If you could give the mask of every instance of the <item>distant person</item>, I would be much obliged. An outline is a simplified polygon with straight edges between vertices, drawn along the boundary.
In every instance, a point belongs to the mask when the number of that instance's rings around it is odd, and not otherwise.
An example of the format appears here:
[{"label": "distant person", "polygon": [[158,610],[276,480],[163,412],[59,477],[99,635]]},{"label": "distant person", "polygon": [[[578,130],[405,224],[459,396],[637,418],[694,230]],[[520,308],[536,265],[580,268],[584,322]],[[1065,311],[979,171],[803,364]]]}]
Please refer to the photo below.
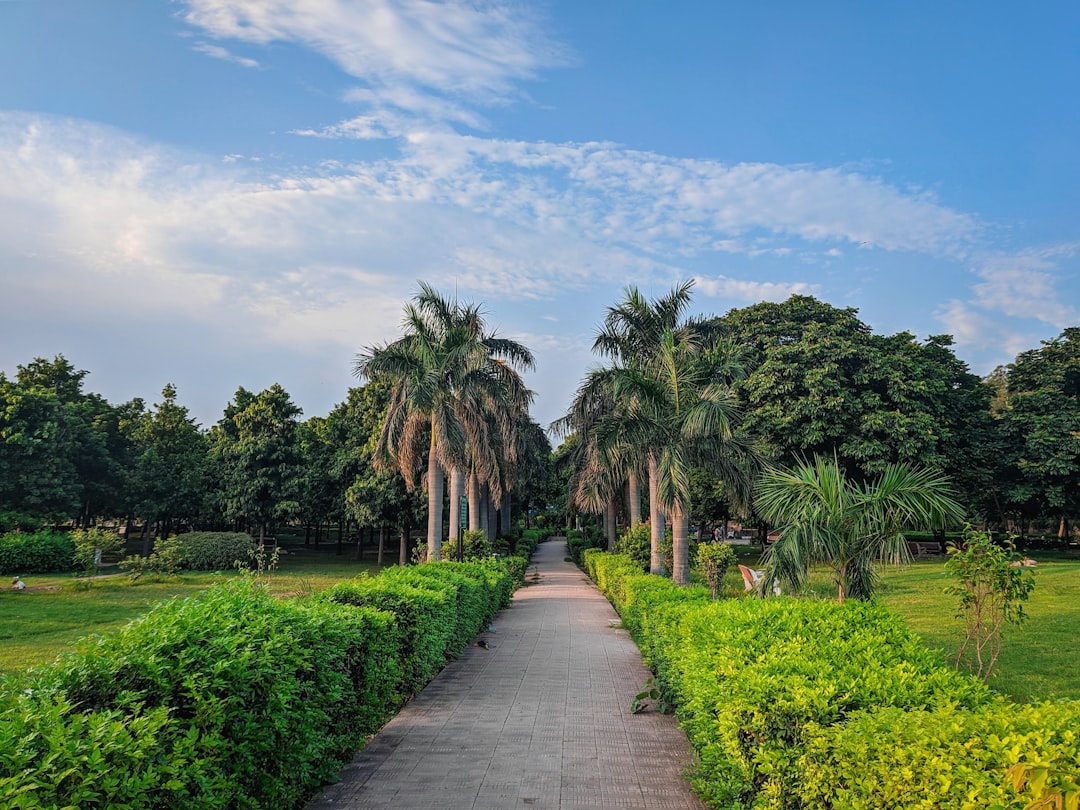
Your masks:
[{"label": "distant person", "polygon": [[21,580],[19,576],[15,576],[13,580],[11,588],[17,590],[26,590],[26,584]]}]

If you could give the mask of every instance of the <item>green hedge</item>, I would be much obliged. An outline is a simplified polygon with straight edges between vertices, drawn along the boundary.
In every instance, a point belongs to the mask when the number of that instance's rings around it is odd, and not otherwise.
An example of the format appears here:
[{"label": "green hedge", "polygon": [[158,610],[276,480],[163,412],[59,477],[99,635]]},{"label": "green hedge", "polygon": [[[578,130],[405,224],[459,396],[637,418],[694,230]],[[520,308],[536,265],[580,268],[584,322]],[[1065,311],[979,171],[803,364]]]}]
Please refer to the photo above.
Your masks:
[{"label": "green hedge", "polygon": [[238,563],[246,567],[250,562],[250,554],[255,550],[255,542],[250,534],[237,532],[188,532],[157,543],[157,550],[163,553],[168,550],[173,553],[182,569],[200,571],[235,570]]},{"label": "green hedge", "polygon": [[401,685],[402,699],[420,690],[445,664],[451,630],[454,624],[457,599],[446,589],[431,589],[428,582],[419,582],[403,573],[410,569],[394,567],[377,577],[357,579],[337,584],[323,594],[325,599],[341,604],[372,607],[388,611],[396,617],[400,631],[396,651],[403,668]]},{"label": "green hedge", "polygon": [[577,565],[582,566],[585,552],[594,548],[600,549],[604,544],[604,538],[593,533],[589,533],[576,529],[567,530],[567,543],[569,555]]},{"label": "green hedge", "polygon": [[[930,711],[906,711],[891,707],[857,714],[841,725],[809,727],[805,752],[800,761],[801,807],[811,810],[846,807],[947,808],[978,810],[989,807],[1022,808],[1038,797],[1038,791],[1019,801],[1005,774],[1017,762],[1049,764],[1071,776],[1073,787],[1080,778],[1080,700],[1013,705],[1002,698],[968,712],[946,707]],[[1045,785],[1051,789],[1059,782],[1052,774]],[[1058,803],[1038,807],[1062,807]]]},{"label": "green hedge", "polygon": [[45,530],[31,533],[15,532],[0,535],[0,575],[17,575],[65,572],[72,570],[74,563],[75,544],[70,534]]},{"label": "green hedge", "polygon": [[585,553],[586,570],[617,608],[678,715],[700,759],[693,777],[696,789],[713,807],[734,808],[929,808],[1024,807],[1037,793],[1019,799],[1006,780],[1007,768],[1021,762],[1052,766],[1050,790],[1056,777],[1066,790],[1080,778],[1080,701],[1016,706],[995,695],[978,680],[949,669],[896,617],[877,604],[746,598],[713,602],[704,588],[678,588],[665,579],[638,574],[630,558],[593,551]]},{"label": "green hedge", "polygon": [[299,808],[318,786],[333,780],[341,766],[400,704],[472,639],[510,599],[511,576],[495,561],[479,563],[440,563],[389,569],[378,577],[341,584],[326,594],[304,600],[276,598],[251,580],[233,581],[189,598],[163,602],[118,633],[95,640],[46,669],[0,685],[0,807],[86,810],[136,808]]},{"label": "green hedge", "polygon": [[[252,582],[234,582],[209,590],[199,597],[164,602],[118,633],[95,641],[37,676],[27,693],[6,696],[0,723],[0,794],[10,807],[204,807],[223,808],[298,807],[316,786],[330,780],[368,734],[378,728],[394,708],[393,686],[400,676],[400,661],[386,650],[396,649],[398,630],[390,613],[324,603],[277,599]],[[143,749],[154,750],[153,758],[129,774],[114,768]],[[84,756],[78,752],[95,749],[94,734],[111,735],[108,757]],[[130,724],[129,740],[116,726]],[[54,728],[57,713],[66,721]]]}]

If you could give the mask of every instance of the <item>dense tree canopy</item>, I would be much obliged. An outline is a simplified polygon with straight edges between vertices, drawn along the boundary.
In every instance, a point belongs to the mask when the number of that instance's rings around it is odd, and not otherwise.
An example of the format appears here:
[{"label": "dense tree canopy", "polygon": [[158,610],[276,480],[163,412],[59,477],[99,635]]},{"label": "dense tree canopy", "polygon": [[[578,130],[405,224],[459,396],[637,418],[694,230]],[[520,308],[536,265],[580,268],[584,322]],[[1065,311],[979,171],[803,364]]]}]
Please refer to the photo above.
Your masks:
[{"label": "dense tree canopy", "polygon": [[[579,497],[594,489],[591,506],[632,521],[638,480],[662,483],[661,461],[670,460],[666,483],[650,497],[656,530],[675,512],[677,496],[690,524],[709,528],[727,518],[752,519],[714,460],[677,449],[701,425],[679,422],[709,387],[683,384],[720,355],[702,347],[725,345],[726,366],[712,370],[730,393],[746,434],[756,436],[767,459],[788,469],[817,455],[836,459],[847,479],[861,486],[895,464],[918,464],[950,478],[970,518],[1000,527],[1049,529],[1068,539],[1080,502],[1080,327],[1069,328],[980,381],[956,355],[949,336],[877,335],[849,308],[838,308],[805,296],[738,309],[700,322],[682,318],[690,286],[682,285],[661,301],[630,295],[612,307],[595,346],[610,365],[588,382],[565,445],[552,455],[545,432],[527,416],[528,393],[513,366],[528,367],[528,350],[485,332],[479,310],[431,295],[432,314],[448,318],[446,371],[469,353],[477,362],[457,366],[483,383],[470,388],[454,379],[444,434],[451,439],[435,458],[461,490],[487,498],[469,517],[506,528],[510,516],[493,517],[496,500],[524,512],[566,514],[575,508],[567,498],[572,478]],[[431,421],[419,421],[411,434],[385,416],[396,400],[393,380],[377,373],[325,416],[303,417],[280,385],[255,393],[241,388],[209,431],[195,424],[172,385],[150,409],[139,398],[115,406],[85,387],[90,375],[59,356],[33,359],[10,376],[0,373],[0,529],[59,523],[87,526],[97,520],[136,521],[168,531],[241,525],[255,532],[285,520],[322,528],[333,522],[405,532],[421,525],[432,509],[408,490],[401,472],[375,465],[379,440],[389,423],[403,448],[412,441],[417,472],[430,462]],[[410,406],[420,402],[419,387],[409,395]]]}]

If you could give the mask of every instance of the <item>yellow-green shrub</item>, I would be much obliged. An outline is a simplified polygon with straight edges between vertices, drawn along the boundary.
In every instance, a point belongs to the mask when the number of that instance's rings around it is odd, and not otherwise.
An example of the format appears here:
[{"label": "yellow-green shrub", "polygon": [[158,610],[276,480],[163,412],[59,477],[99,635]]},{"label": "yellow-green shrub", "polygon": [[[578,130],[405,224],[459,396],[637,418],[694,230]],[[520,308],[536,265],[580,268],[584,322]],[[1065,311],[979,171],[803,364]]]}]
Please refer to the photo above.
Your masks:
[{"label": "yellow-green shrub", "polygon": [[984,808],[1024,808],[1045,788],[1055,789],[1053,776],[1033,794],[1019,795],[1007,777],[1008,768],[1019,763],[1050,765],[1064,773],[1080,776],[1080,700],[1018,705],[999,699],[970,711],[948,706],[933,710],[905,711],[894,706],[855,714],[841,725],[809,727],[805,733],[806,749],[799,762],[800,806],[809,810],[832,808],[880,808],[980,810]]}]

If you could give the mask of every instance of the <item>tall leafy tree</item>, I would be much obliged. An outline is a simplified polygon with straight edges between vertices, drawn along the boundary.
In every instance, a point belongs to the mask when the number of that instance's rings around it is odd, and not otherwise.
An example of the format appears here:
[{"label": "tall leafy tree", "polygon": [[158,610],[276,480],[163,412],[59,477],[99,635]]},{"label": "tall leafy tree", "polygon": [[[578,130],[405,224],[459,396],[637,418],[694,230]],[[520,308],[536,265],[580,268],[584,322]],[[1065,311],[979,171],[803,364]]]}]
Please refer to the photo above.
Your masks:
[{"label": "tall leafy tree", "polygon": [[222,501],[223,512],[226,519],[258,528],[260,539],[265,536],[267,528],[277,520],[289,518],[298,512],[298,481],[300,456],[297,441],[297,421],[302,412],[278,383],[257,394],[239,388],[220,421],[211,431],[210,440]]},{"label": "tall leafy tree", "polygon": [[8,525],[31,525],[42,522],[64,520],[77,513],[82,498],[74,461],[73,437],[64,428],[63,406],[54,392],[34,387],[22,387],[0,374],[0,514]]},{"label": "tall leafy tree", "polygon": [[1012,499],[1019,504],[1035,504],[1038,509],[1059,518],[1059,534],[1066,539],[1069,535],[1069,520],[1080,512],[1080,327],[1073,327],[1036,349],[1021,353],[1007,369],[1007,393],[1003,421],[1010,445],[1016,449],[1015,467],[1016,475],[1011,490]]},{"label": "tall leafy tree", "polygon": [[859,481],[849,478],[836,456],[818,456],[811,462],[803,460],[790,468],[768,467],[757,485],[756,508],[765,518],[783,527],[779,538],[766,552],[767,576],[763,584],[766,589],[779,580],[796,591],[804,585],[811,566],[819,563],[831,569],[839,601],[870,598],[877,582],[876,563],[889,560],[899,562],[909,557],[903,530],[938,527],[963,518],[963,507],[954,499],[948,479],[936,471],[902,464],[890,465],[875,480]]},{"label": "tall leafy tree", "polygon": [[875,335],[852,308],[837,308],[807,296],[793,296],[781,303],[764,303],[731,311],[717,322],[731,338],[745,348],[747,374],[736,386],[744,404],[747,428],[761,438],[765,452],[776,463],[790,465],[803,458],[835,454],[848,473],[859,476],[877,473],[896,463],[922,464],[949,473],[965,503],[983,510],[1001,449],[989,410],[990,389],[953,354],[949,335],[932,336],[922,343],[907,331],[888,336]]},{"label": "tall leafy tree", "polygon": [[178,521],[191,521],[202,513],[207,480],[208,449],[205,435],[186,407],[177,402],[177,389],[170,384],[161,391],[162,400],[149,411],[143,412],[129,428],[135,451],[136,511],[142,515],[147,525],[155,521],[163,521],[166,527]]},{"label": "tall leafy tree", "polygon": [[393,382],[391,400],[379,441],[376,463],[385,467],[392,464],[402,473],[410,490],[415,486],[416,474],[426,455],[428,502],[428,554],[430,559],[440,559],[443,530],[444,470],[472,463],[488,481],[496,478],[489,418],[493,416],[501,427],[503,414],[513,411],[502,404],[529,399],[523,384],[511,392],[510,381],[520,382],[516,368],[532,368],[533,356],[522,344],[487,333],[480,309],[474,305],[447,300],[432,287],[422,283],[420,291],[405,308],[405,335],[396,341],[368,349],[357,357],[355,368],[357,375],[371,380],[383,377]]}]

